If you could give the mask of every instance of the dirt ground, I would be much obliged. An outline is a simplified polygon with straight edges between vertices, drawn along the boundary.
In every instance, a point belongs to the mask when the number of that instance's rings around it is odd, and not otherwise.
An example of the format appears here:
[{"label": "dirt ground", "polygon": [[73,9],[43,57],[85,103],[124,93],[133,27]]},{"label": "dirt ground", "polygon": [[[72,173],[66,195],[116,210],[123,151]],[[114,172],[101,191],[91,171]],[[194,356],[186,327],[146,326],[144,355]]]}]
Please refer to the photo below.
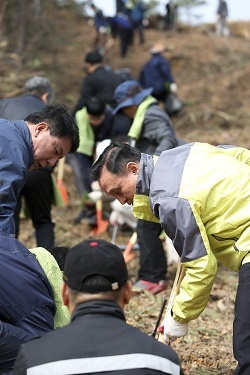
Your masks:
[{"label": "dirt ground", "polygon": [[[177,32],[172,34],[156,30],[145,30],[146,42],[141,46],[135,43],[124,60],[120,58],[118,40],[108,53],[107,62],[115,69],[130,68],[135,80],[143,64],[149,57],[148,50],[155,41],[163,40],[169,48],[167,55],[171,61],[173,72],[179,87],[179,95],[184,103],[184,109],[181,115],[173,120],[177,135],[189,141],[200,141],[215,144],[235,144],[249,148],[250,109],[249,105],[250,89],[250,68],[249,64],[250,52],[250,22],[229,24],[232,34],[231,38],[219,38],[214,35],[214,25],[207,25],[196,27],[181,27]],[[232,374],[236,364],[232,352],[232,329],[234,302],[238,275],[220,266],[208,305],[199,318],[189,324],[189,334],[184,338],[179,339],[172,343],[172,347],[178,352],[186,375]],[[0,59],[4,64],[0,70],[0,98],[21,93],[22,82],[32,73],[47,75],[54,84],[57,102],[65,103],[71,110],[78,97],[81,81],[84,74],[82,68],[84,55],[90,50],[93,37],[93,27],[83,20],[74,22],[67,13],[62,13],[58,22],[61,31],[57,46],[52,52],[41,51],[40,56],[32,57],[21,73],[15,69],[0,48]],[[79,200],[76,191],[71,170],[67,167],[64,181],[69,193],[69,205],[64,208],[53,208],[53,217],[57,244],[71,246],[89,237],[89,226],[85,223],[74,226],[73,221],[79,209]],[[148,334],[152,334],[160,311],[164,296],[169,297],[175,273],[176,266],[172,264],[167,273],[168,286],[166,292],[153,296],[146,292],[135,294],[126,310],[128,322],[135,325]],[[22,220],[20,240],[28,247],[35,247],[34,231],[29,220]],[[136,256],[128,265],[130,277],[133,282],[136,278],[138,267],[139,251]],[[126,244],[131,234],[118,231],[117,244]],[[111,240],[112,226],[107,232],[99,237]]]}]

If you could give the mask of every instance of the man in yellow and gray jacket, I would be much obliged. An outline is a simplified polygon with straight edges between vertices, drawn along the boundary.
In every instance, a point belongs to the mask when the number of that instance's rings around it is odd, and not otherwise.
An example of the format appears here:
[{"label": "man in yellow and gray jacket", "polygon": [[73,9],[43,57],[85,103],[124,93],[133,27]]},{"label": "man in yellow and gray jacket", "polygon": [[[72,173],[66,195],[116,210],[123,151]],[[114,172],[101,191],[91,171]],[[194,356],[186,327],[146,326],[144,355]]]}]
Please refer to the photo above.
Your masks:
[{"label": "man in yellow and gray jacket", "polygon": [[206,306],[218,268],[217,261],[239,273],[239,284],[235,304],[234,335],[233,341],[234,355],[238,363],[235,374],[250,374],[250,327],[249,322],[250,300],[250,289],[245,285],[250,283],[250,151],[241,147],[227,146],[213,146],[203,143],[191,143],[162,152],[158,158],[142,153],[128,145],[112,143],[103,153],[91,168],[92,179],[99,181],[100,187],[109,195],[113,195],[122,203],[133,204],[134,215],[141,219],[160,222],[167,235],[171,238],[185,269],[185,276],[180,285],[180,291],[174,301],[172,311],[167,313],[164,320],[164,335],[171,338],[185,336],[188,332],[188,322],[198,317]]}]

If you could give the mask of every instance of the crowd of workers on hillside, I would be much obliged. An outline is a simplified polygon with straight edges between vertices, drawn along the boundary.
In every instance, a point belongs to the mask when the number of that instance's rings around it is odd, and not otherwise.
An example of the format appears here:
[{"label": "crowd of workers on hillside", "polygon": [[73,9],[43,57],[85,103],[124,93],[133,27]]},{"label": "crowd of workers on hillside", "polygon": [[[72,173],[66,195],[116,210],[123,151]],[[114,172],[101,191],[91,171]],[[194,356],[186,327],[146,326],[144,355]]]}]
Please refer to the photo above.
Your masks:
[{"label": "crowd of workers on hillside", "polygon": [[[176,136],[173,120],[165,105],[170,95],[176,96],[178,87],[165,54],[167,49],[163,42],[157,42],[149,51],[150,58],[141,69],[139,77],[115,71],[105,65],[101,51],[96,49],[86,54],[84,61],[86,75],[83,79],[79,99],[70,114],[64,104],[53,104],[54,91],[48,77],[32,76],[25,82],[22,96],[0,99],[0,140],[1,168],[0,191],[0,275],[1,280],[0,327],[0,373],[4,375],[97,373],[156,374],[183,375],[180,359],[173,349],[126,323],[124,308],[130,301],[132,288],[154,294],[165,292],[168,263],[162,238],[167,238],[175,248],[185,272],[180,289],[162,323],[165,340],[188,335],[188,323],[198,317],[206,306],[218,268],[217,261],[239,273],[239,283],[236,296],[233,335],[234,356],[238,362],[235,375],[250,374],[249,346],[250,338],[248,318],[250,302],[248,285],[250,281],[249,165],[250,151],[241,147],[200,143],[188,143]],[[61,204],[61,198],[53,171],[59,160],[64,158],[72,169],[81,206],[73,224],[81,228],[82,221],[86,219],[91,228],[96,225],[96,200],[107,198],[111,200],[113,224],[126,222],[137,234],[139,249],[139,268],[137,282],[131,286],[124,256],[120,248],[110,242],[96,238],[84,240],[71,248],[55,246],[55,224],[52,219],[52,204]],[[18,240],[20,213],[31,217],[34,228],[37,247],[30,250]]]},{"label": "crowd of workers on hillside", "polygon": [[[118,38],[120,42],[120,53],[121,57],[125,58],[131,45],[135,44],[135,35],[138,34],[139,44],[143,44],[145,40],[145,33],[144,29],[148,26],[149,22],[147,16],[147,3],[143,0],[116,0],[116,15],[107,17],[103,13],[94,3],[91,3],[91,8],[94,13],[94,24],[96,32],[93,44],[93,49],[98,49],[104,51],[108,49],[113,43],[116,38]],[[165,5],[165,14],[163,17],[163,26],[157,25],[158,28],[162,27],[162,29],[173,32],[177,30],[178,14],[178,8],[176,0],[169,0]],[[228,8],[226,0],[219,0],[216,12],[216,22],[215,29],[217,35],[226,37],[229,36],[229,30],[227,24],[228,12]],[[108,37],[110,33],[111,38]]]}]

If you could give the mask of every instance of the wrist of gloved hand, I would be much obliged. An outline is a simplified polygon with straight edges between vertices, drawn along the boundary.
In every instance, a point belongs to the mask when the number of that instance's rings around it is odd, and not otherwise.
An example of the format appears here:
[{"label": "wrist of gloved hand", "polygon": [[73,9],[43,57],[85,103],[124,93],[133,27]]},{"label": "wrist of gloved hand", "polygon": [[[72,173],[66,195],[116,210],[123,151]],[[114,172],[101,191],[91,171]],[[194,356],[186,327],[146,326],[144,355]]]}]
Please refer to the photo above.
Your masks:
[{"label": "wrist of gloved hand", "polygon": [[178,89],[177,84],[175,83],[171,83],[170,86],[170,92],[172,93],[176,93]]},{"label": "wrist of gloved hand", "polygon": [[168,341],[168,339],[172,339],[180,337],[187,335],[188,331],[188,324],[186,323],[182,323],[175,321],[171,315],[171,312],[167,311],[163,322],[164,328],[164,337],[165,341]]},{"label": "wrist of gloved hand", "polygon": [[117,224],[119,225],[123,225],[125,222],[120,214],[114,210],[113,210],[110,215],[109,218],[110,223],[113,225]]},{"label": "wrist of gloved hand", "polygon": [[96,202],[101,199],[102,199],[103,194],[102,193],[101,191],[93,191],[89,193],[88,192],[88,197],[92,200],[94,201],[92,202]]}]

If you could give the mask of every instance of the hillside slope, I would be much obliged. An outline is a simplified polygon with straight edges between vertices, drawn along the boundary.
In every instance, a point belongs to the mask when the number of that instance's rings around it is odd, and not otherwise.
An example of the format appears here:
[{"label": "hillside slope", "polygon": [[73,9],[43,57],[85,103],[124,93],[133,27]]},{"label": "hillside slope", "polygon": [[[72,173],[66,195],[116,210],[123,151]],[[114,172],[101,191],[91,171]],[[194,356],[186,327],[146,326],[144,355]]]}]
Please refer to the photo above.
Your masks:
[{"label": "hillside slope", "polygon": [[[172,68],[179,87],[179,95],[185,104],[183,113],[173,120],[178,135],[189,141],[201,141],[216,144],[237,144],[249,148],[250,108],[249,104],[250,92],[250,23],[231,23],[230,28],[233,36],[227,39],[215,37],[212,24],[198,27],[182,27],[178,32],[173,34],[151,29],[146,30],[146,43],[141,46],[135,44],[125,59],[120,59],[118,40],[109,51],[106,62],[116,69],[124,67],[130,68],[134,78],[137,78],[141,67],[149,57],[148,51],[154,42],[162,39],[170,49],[167,54],[172,64]],[[75,18],[68,12],[60,11],[59,18],[51,14],[57,32],[44,41],[39,53],[31,51],[25,65],[22,70],[18,69],[18,57],[8,51],[4,43],[0,44],[0,98],[20,94],[25,80],[32,74],[43,74],[49,77],[55,88],[57,102],[65,103],[70,111],[77,101],[82,78],[85,74],[82,68],[84,56],[90,49],[94,34],[93,27],[86,20]],[[237,286],[237,274],[220,267],[208,305],[200,317],[189,324],[189,335],[172,343],[181,358],[184,370],[186,375],[232,375],[236,364],[232,352],[232,327],[235,293]],[[86,222],[74,227],[73,222],[79,208],[79,203],[71,172],[67,168],[65,181],[70,197],[69,205],[62,209],[53,208],[53,218],[56,224],[55,229],[56,239],[58,246],[73,245],[89,237],[89,228]],[[149,334],[153,333],[164,296],[163,292],[154,297],[148,293],[134,295],[126,311],[128,322],[138,327]],[[34,230],[29,220],[21,220],[20,239],[28,248],[36,246],[33,234]],[[137,275],[139,252],[128,265],[130,279],[133,281]],[[166,296],[170,295],[175,272],[175,266],[168,268],[167,279],[168,284]],[[118,233],[117,243],[127,243],[130,234]],[[99,237],[111,240],[112,228],[107,232]]]},{"label": "hillside slope", "polygon": [[[178,84],[180,97],[185,104],[185,109],[181,117],[174,120],[174,124],[179,136],[183,137],[189,141],[205,141],[213,144],[224,143],[237,144],[249,148],[249,136],[250,108],[248,104],[250,95],[250,68],[249,64],[250,52],[250,22],[230,23],[230,29],[233,35],[229,38],[222,38],[215,36],[212,25],[207,25],[196,27],[181,27],[178,32],[174,33],[150,29],[145,31],[146,41],[141,47],[136,39],[125,60],[119,57],[119,41],[117,40],[107,55],[107,63],[116,70],[125,67],[130,68],[135,80],[142,66],[150,56],[148,50],[156,41],[161,40],[168,46],[169,50],[166,54],[171,62],[173,72]],[[61,11],[60,16],[56,21],[56,27],[57,33],[44,43],[39,53],[35,55],[31,53],[30,57],[21,72],[17,69],[13,55],[4,55],[4,48],[0,46],[0,60],[1,64],[0,75],[0,98],[17,94],[21,92],[24,80],[34,73],[47,75],[53,83],[56,91],[56,98],[58,102],[64,102],[70,110],[76,102],[78,97],[82,78],[85,74],[83,70],[83,60],[86,53],[90,51],[94,33],[93,27],[84,19],[76,19],[69,13]]]}]

